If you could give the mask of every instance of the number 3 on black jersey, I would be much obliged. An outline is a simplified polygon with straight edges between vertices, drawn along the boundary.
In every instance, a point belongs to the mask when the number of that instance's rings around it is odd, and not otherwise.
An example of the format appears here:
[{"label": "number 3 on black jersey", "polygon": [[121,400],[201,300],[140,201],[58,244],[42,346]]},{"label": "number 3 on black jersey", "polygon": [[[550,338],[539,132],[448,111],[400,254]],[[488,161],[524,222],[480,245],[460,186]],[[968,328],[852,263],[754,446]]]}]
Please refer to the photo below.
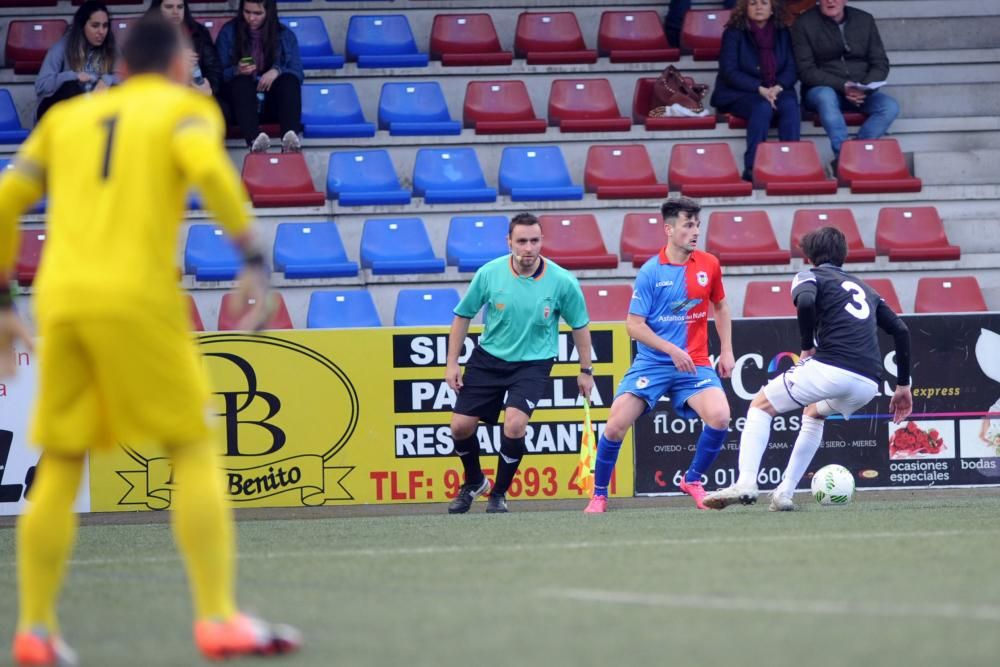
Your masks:
[{"label": "number 3 on black jersey", "polygon": [[860,320],[868,319],[871,313],[871,309],[867,300],[865,291],[856,283],[849,280],[844,280],[840,285],[843,290],[850,292],[852,300],[848,302],[844,305],[844,309],[854,317]]}]

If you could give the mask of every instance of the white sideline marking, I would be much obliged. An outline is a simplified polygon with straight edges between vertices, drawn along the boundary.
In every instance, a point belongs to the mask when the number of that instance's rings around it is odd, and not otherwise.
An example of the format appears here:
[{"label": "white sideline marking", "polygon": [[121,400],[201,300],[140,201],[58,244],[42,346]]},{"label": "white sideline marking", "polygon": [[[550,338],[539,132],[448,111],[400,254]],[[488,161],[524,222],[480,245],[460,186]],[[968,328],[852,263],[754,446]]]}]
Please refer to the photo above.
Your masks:
[{"label": "white sideline marking", "polygon": [[995,622],[1000,621],[1000,607],[992,605],[965,605],[947,602],[932,604],[906,604],[837,600],[804,600],[773,598],[751,598],[708,595],[660,594],[634,593],[592,589],[545,589],[537,593],[542,597],[606,604],[732,612],[858,616],[946,619]]}]

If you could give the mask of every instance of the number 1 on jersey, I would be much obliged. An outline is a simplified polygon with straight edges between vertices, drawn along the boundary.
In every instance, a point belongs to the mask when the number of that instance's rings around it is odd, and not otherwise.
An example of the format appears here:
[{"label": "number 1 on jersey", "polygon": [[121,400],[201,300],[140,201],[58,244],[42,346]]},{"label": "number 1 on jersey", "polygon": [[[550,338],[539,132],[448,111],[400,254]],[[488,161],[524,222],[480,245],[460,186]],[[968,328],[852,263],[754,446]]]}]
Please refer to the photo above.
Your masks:
[{"label": "number 1 on jersey", "polygon": [[107,134],[102,172],[102,180],[108,180],[110,173],[111,161],[111,157],[113,146],[114,135],[118,118],[117,116],[111,116],[102,120],[102,125],[105,127]]}]

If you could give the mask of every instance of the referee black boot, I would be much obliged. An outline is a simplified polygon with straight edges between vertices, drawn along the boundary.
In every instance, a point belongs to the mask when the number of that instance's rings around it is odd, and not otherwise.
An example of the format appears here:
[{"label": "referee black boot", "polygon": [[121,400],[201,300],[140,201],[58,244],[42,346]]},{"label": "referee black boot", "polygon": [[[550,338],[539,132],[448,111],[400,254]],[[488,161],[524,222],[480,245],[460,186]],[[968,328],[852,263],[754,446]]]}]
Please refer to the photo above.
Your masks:
[{"label": "referee black boot", "polygon": [[465,483],[460,488],[457,495],[450,504],[448,510],[449,514],[458,514],[468,512],[473,502],[477,497],[485,495],[491,490],[491,482],[484,476],[481,482],[474,484]]},{"label": "referee black boot", "polygon": [[506,513],[509,511],[504,493],[491,493],[488,497],[486,512],[489,513]]}]

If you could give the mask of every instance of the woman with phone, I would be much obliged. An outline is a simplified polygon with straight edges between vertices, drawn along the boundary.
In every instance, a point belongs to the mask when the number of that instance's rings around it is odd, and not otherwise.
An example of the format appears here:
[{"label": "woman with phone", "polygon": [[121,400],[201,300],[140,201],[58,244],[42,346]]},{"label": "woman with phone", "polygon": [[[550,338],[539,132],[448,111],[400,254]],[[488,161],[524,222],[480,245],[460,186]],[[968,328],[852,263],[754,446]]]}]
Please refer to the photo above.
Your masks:
[{"label": "woman with phone", "polygon": [[301,148],[301,88],[304,76],[297,40],[293,32],[279,22],[275,0],[241,0],[236,17],[224,26],[217,37],[216,44],[223,67],[223,92],[230,105],[233,117],[251,152],[266,152],[270,147],[270,138],[259,129],[261,123],[278,122],[282,136],[282,152],[299,152]]}]

